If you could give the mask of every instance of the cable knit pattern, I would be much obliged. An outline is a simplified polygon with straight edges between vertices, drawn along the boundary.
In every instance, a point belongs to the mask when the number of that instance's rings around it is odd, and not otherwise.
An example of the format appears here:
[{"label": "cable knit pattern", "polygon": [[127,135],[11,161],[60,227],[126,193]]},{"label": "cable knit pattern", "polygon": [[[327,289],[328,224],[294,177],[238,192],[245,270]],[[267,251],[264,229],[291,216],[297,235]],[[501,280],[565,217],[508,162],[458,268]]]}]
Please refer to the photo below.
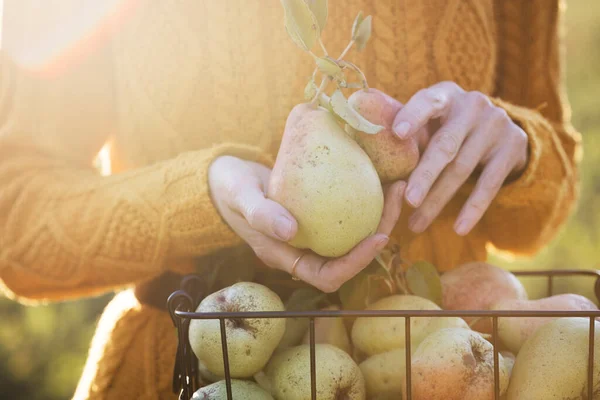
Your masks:
[{"label": "cable knit pattern", "polygon": [[[137,285],[167,271],[190,272],[196,258],[242,242],[224,222],[212,204],[207,179],[210,163],[218,156],[228,154],[272,166],[288,112],[302,100],[303,89],[314,67],[313,60],[295,47],[284,31],[282,6],[275,0],[182,0],[164,1],[141,0],[137,8],[104,45],[66,73],[50,81],[27,73],[1,52],[0,88],[0,282],[8,295],[23,301],[68,299]],[[527,132],[531,152],[525,173],[503,187],[482,220],[466,238],[454,234],[452,226],[474,183],[466,183],[425,233],[413,235],[405,223],[411,213],[408,207],[392,233],[409,259],[431,261],[443,272],[467,261],[485,260],[488,245],[515,253],[532,254],[547,244],[556,234],[577,202],[581,137],[570,124],[570,112],[562,84],[560,43],[560,0],[353,0],[330,2],[330,13],[324,41],[334,56],[346,46],[352,21],[359,10],[374,16],[372,38],[364,52],[351,51],[348,58],[364,69],[370,85],[406,102],[415,92],[442,80],[453,80],[468,90],[482,91]],[[177,399],[169,390],[177,340],[167,313],[139,303],[130,288],[115,296],[100,321],[75,399]],[[36,0],[5,1],[4,48],[35,48],[36,35],[22,29],[62,25],[70,7],[80,11],[81,0],[47,0],[43,6],[60,8],[55,14],[29,10],[40,5]],[[90,164],[101,147],[109,141],[111,145],[112,176],[101,176]]]}]

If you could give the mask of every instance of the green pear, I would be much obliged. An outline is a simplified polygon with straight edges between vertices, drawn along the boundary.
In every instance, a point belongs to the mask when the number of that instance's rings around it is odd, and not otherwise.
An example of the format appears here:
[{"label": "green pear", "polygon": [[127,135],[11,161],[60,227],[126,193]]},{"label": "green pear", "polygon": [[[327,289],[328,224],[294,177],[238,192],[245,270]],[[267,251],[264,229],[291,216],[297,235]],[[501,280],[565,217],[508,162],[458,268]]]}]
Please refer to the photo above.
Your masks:
[{"label": "green pear", "polygon": [[[320,317],[315,319],[315,343],[323,343],[330,344],[346,352],[347,354],[352,355],[352,349],[349,337],[343,318],[339,317]],[[301,343],[306,344],[310,344],[310,331],[307,331]],[[322,309],[328,311],[339,310],[338,306],[333,305]]]},{"label": "green pear", "polygon": [[401,398],[406,382],[406,356],[405,349],[397,349],[374,355],[359,364],[359,366],[365,380],[367,395],[369,399],[376,397],[386,396],[392,398],[393,395],[397,399]]},{"label": "green pear", "polygon": [[[588,318],[560,318],[549,322],[541,327],[525,342],[516,358],[507,394],[507,400],[542,400],[587,399],[587,370],[589,350],[589,329],[590,323]],[[594,391],[593,400],[600,399],[600,348],[600,340],[594,338]],[[600,331],[600,323],[595,322],[595,332]]]},{"label": "green pear", "polygon": [[402,179],[406,179],[416,166],[420,157],[417,139],[413,137],[403,140],[399,139],[392,129],[395,116],[401,108],[401,104],[382,92],[375,89],[355,91],[348,100],[350,105],[358,111],[361,115],[374,124],[384,126],[383,130],[376,134],[369,134],[357,131],[355,135],[355,140],[366,152],[375,166],[382,183],[390,183]]},{"label": "green pear", "polygon": [[384,200],[382,186],[372,162],[360,146],[346,134],[332,114],[323,108],[312,109],[307,105],[301,105],[294,108],[288,119],[286,128],[268,185],[267,197],[281,204],[294,216],[298,224],[298,232],[289,244],[300,249],[310,249],[324,257],[338,257],[347,253],[362,240],[375,233],[381,218]]},{"label": "green pear", "polygon": [[[232,395],[234,400],[273,400],[273,397],[254,382],[241,380],[232,379],[231,382]],[[194,394],[191,400],[223,400],[227,399],[226,382],[222,380],[197,390]]]},{"label": "green pear", "polygon": [[[490,308],[493,310],[544,310],[567,311],[575,311],[598,310],[597,306],[590,300],[582,296],[575,294],[562,294],[536,300],[504,300],[496,303]],[[557,318],[549,317],[511,317],[511,318],[498,318],[498,333],[500,338],[506,347],[514,353],[518,353],[523,344],[543,325]]]},{"label": "green pear", "polygon": [[[527,300],[527,294],[523,285],[512,273],[496,266],[483,262],[470,262],[444,273],[441,277],[443,297],[442,308],[448,310],[488,310],[493,304],[505,299],[520,300]],[[464,318],[475,331],[486,333],[492,333],[492,326],[490,318]]]},{"label": "green pear", "polygon": [[[260,319],[225,319],[230,372],[233,378],[244,378],[251,377],[265,366],[282,337],[285,330],[285,319]],[[196,310],[197,313],[216,312],[283,311],[285,307],[278,295],[265,286],[251,282],[240,282],[211,294],[201,301]],[[215,319],[195,319],[190,322],[189,333],[189,341],[195,355],[211,374],[220,377],[224,377],[224,366],[221,340],[220,321]]]},{"label": "green pear", "polygon": [[[368,355],[374,355],[394,349],[405,347],[405,318],[399,317],[379,317],[375,318],[365,317],[360,317],[354,322],[351,333],[352,344]],[[456,317],[413,317],[410,322],[411,332],[411,345],[414,349],[429,333],[445,327],[460,327],[468,329],[468,325],[463,319]],[[440,307],[431,301],[422,297],[411,295],[393,295],[381,299],[370,305],[366,310],[440,310]]]},{"label": "green pear", "polygon": [[[419,345],[412,358],[411,368],[412,384],[412,400],[494,400],[494,365],[493,346],[478,333],[467,329],[459,328],[445,328],[431,334]],[[508,384],[509,372],[502,355],[498,354],[499,363],[500,395],[505,394]]]},{"label": "green pear", "polygon": [[[322,400],[365,400],[365,386],[364,379],[358,366],[348,354],[334,346],[327,344],[315,344],[316,382],[317,399]],[[265,372],[269,379],[273,396],[278,400],[305,400],[311,398],[310,357],[310,345],[301,345],[275,354],[267,366]]]}]

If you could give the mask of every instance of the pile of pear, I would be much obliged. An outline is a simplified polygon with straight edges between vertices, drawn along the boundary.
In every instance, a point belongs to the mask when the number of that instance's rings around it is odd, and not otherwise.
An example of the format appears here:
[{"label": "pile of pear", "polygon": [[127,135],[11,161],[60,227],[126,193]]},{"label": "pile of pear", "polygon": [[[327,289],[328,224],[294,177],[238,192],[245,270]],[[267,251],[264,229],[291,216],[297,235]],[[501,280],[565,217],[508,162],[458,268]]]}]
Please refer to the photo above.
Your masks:
[{"label": "pile of pear", "polygon": [[[360,317],[350,321],[337,317],[315,318],[316,391],[319,400],[383,400],[407,398],[405,320],[399,317]],[[588,318],[500,317],[498,321],[498,358],[500,394],[505,400],[572,399],[587,393],[587,367],[590,323]],[[494,352],[489,321],[451,317],[412,317],[410,321],[411,393],[414,400],[489,400],[494,399]],[[225,324],[234,399],[306,400],[311,398],[309,331],[306,324],[297,324],[285,319],[226,319]],[[466,310],[598,310],[593,302],[578,294],[562,294],[530,301],[522,284],[512,273],[490,264],[477,262],[465,264],[442,275],[443,301],[442,307],[425,298],[408,294],[398,294],[382,298],[368,306],[369,310]],[[224,399],[226,391],[219,320],[191,320],[189,331],[190,345],[197,358],[203,387],[196,392],[193,399]],[[240,282],[209,295],[197,307],[197,312],[282,311],[286,308],[280,297],[267,287],[254,282]],[[600,339],[595,342],[594,383],[600,386]],[[339,310],[339,306],[331,305],[322,309]],[[599,389],[594,386],[595,399],[600,398]]]}]

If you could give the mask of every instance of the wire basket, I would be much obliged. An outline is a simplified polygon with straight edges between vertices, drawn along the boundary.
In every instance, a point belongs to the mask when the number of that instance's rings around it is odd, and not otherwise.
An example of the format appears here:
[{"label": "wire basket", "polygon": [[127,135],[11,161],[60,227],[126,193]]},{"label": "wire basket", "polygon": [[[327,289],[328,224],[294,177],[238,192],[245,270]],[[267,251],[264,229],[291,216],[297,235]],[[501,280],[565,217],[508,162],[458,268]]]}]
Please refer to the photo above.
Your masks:
[{"label": "wire basket", "polygon": [[[188,275],[181,280],[181,289],[171,294],[168,299],[168,308],[178,334],[178,344],[173,379],[173,392],[179,395],[179,400],[190,400],[193,394],[200,386],[198,375],[198,361],[191,348],[188,338],[188,331],[191,319],[218,319],[220,323],[221,340],[228,400],[234,400],[232,393],[228,354],[227,338],[225,321],[229,319],[260,318],[309,318],[309,326],[311,400],[317,400],[316,391],[315,326],[315,318],[328,317],[348,318],[359,317],[379,318],[384,317],[405,317],[406,377],[406,399],[411,400],[411,352],[410,319],[418,317],[487,317],[492,319],[492,339],[494,359],[494,400],[500,400],[498,333],[498,317],[582,317],[589,318],[589,349],[587,371],[588,387],[587,399],[592,400],[593,390],[593,375],[595,319],[600,317],[600,311],[512,311],[508,310],[496,311],[406,310],[366,310],[358,311],[342,310],[308,311],[254,312],[228,312],[198,313],[194,312],[202,299],[209,294],[203,284],[201,278],[195,275]],[[600,270],[545,270],[543,271],[511,271],[514,275],[524,277],[541,277],[546,279],[548,297],[553,295],[554,281],[557,277],[584,276],[594,280],[594,294],[600,302]]]}]

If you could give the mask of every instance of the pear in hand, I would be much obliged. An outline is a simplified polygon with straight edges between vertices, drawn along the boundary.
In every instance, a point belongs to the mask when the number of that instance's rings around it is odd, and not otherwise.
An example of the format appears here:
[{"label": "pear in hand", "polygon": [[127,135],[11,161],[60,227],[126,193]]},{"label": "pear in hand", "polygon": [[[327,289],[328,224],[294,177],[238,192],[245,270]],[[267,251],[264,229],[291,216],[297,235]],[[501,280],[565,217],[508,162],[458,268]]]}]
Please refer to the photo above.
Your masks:
[{"label": "pear in hand", "polygon": [[[494,304],[502,300],[527,300],[527,294],[521,282],[510,272],[496,266],[483,262],[472,262],[460,266],[450,271],[444,273],[441,277],[443,297],[443,309],[450,310],[488,310]],[[492,322],[486,318],[477,321],[473,318],[464,318],[474,330],[484,333],[492,333]]]},{"label": "pear in hand", "polygon": [[[237,400],[273,400],[272,396],[254,382],[232,379],[231,384],[233,398]],[[204,387],[195,392],[191,400],[222,400],[227,399],[226,383],[224,379],[220,381]]]},{"label": "pear in hand", "polygon": [[[334,346],[327,344],[315,344],[316,382],[317,399],[322,400],[365,400],[365,386],[364,379],[358,366],[348,354]],[[305,400],[311,398],[310,363],[310,345],[301,345],[280,352],[273,356],[265,370],[272,393],[277,400]]]},{"label": "pear in hand", "polygon": [[[419,345],[412,358],[412,399],[417,400],[494,400],[494,367],[493,346],[479,334],[470,330],[459,328],[445,328],[431,334]],[[498,354],[499,360],[500,395],[504,394],[508,386],[509,372],[501,354]]]},{"label": "pear in hand", "polygon": [[372,89],[357,91],[348,98],[349,104],[368,120],[386,128],[377,134],[373,135],[357,131],[354,137],[357,142],[365,151],[373,163],[383,184],[407,178],[417,165],[419,158],[419,150],[416,138],[412,137],[406,140],[399,139],[392,130],[392,125],[395,117],[401,107],[399,103],[380,91]]},{"label": "pear in hand", "polygon": [[298,248],[307,248],[324,257],[338,257],[347,253],[362,240],[375,233],[381,218],[383,209],[383,192],[381,184],[372,163],[360,146],[345,133],[331,113],[323,109],[311,109],[307,104],[296,107],[290,115],[270,179],[267,196],[285,207],[298,221],[298,233],[289,243]]},{"label": "pear in hand", "polygon": [[[229,362],[231,376],[235,378],[244,378],[251,377],[265,366],[282,337],[285,330],[285,319],[266,319],[226,319],[226,328]],[[211,294],[201,301],[196,310],[197,313],[216,312],[283,311],[284,306],[279,296],[265,286],[251,282],[240,282]],[[190,322],[189,333],[189,339],[193,352],[205,368],[213,375],[224,377],[224,368],[220,328],[220,321],[213,319],[195,319]]]},{"label": "pear in hand", "polygon": [[[585,297],[575,294],[562,294],[536,300],[503,300],[496,303],[490,308],[493,310],[544,310],[567,311],[575,311],[598,310],[595,304]],[[498,330],[499,336],[506,347],[514,353],[518,353],[523,344],[543,325],[556,318],[548,317],[515,317],[511,318],[498,318]]]}]

